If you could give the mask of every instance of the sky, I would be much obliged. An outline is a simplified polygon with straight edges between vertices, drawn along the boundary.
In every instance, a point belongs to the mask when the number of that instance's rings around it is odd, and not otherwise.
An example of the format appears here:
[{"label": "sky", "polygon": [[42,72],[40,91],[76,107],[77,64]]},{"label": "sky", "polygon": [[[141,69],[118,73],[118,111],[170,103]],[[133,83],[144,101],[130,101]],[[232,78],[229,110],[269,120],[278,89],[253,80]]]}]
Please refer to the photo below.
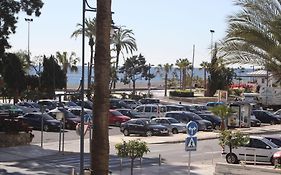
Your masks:
[{"label": "sky", "polygon": [[[227,26],[227,16],[234,14],[237,9],[233,4],[233,0],[112,0],[112,10],[114,13],[112,18],[117,26],[122,26],[133,31],[137,43],[138,51],[134,52],[134,55],[141,53],[146,59],[147,63],[155,65],[168,63],[175,64],[177,59],[182,58],[187,58],[191,63],[194,55],[194,66],[198,68],[202,61],[206,61],[210,62],[210,53],[211,41],[213,37],[213,43],[223,39]],[[82,51],[81,36],[76,39],[69,36],[77,29],[77,24],[82,22],[82,0],[43,0],[44,4],[40,18],[32,16],[33,20],[30,24],[30,46],[31,60],[36,56],[43,55],[49,56],[59,51],[75,52],[77,56],[81,59]],[[19,13],[16,34],[11,35],[9,41],[12,47],[9,51],[27,50],[28,46],[28,24],[24,19],[28,17],[25,13]],[[85,63],[89,62],[89,51],[86,38]],[[95,17],[96,13],[92,12],[86,12],[86,15],[89,19]],[[87,0],[91,6],[96,7],[96,0]],[[123,64],[124,60],[122,57],[120,64]],[[212,35],[210,30],[216,31]],[[116,54],[112,52],[112,57]],[[127,54],[125,58],[131,56]],[[193,53],[193,45],[195,49]]]}]

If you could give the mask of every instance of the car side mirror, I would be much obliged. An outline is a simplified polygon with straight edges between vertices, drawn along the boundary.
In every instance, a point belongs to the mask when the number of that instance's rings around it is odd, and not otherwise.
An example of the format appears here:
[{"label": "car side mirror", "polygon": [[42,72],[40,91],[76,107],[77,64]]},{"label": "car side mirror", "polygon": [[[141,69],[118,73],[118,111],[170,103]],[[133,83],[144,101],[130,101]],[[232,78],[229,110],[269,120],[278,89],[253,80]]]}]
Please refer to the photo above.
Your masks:
[{"label": "car side mirror", "polygon": [[270,146],[266,146],[266,149],[271,149],[271,147]]}]

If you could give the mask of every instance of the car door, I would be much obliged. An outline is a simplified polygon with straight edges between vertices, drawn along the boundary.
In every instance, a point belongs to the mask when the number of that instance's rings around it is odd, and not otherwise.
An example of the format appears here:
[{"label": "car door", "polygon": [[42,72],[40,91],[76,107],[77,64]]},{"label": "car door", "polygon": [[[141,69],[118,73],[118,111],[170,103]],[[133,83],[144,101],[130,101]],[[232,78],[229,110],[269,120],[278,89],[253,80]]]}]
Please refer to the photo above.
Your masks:
[{"label": "car door", "polygon": [[240,158],[238,159],[242,160],[251,161],[265,162],[269,161],[273,153],[270,152],[272,152],[271,147],[269,147],[266,143],[259,139],[254,138],[250,138],[250,143],[243,148],[242,146],[239,154]]},{"label": "car door", "polygon": [[135,133],[138,134],[144,134],[146,131],[145,122],[140,120],[137,120],[135,123]]}]

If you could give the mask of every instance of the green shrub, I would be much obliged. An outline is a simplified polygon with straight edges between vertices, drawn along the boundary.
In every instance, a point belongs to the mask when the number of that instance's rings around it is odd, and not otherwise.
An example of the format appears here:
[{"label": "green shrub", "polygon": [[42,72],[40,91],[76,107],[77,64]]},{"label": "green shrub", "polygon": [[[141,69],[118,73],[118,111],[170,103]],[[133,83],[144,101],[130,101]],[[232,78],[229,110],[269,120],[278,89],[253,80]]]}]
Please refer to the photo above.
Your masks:
[{"label": "green shrub", "polygon": [[193,92],[189,90],[177,90],[173,91],[170,91],[170,96],[181,97],[194,97],[194,92]]}]

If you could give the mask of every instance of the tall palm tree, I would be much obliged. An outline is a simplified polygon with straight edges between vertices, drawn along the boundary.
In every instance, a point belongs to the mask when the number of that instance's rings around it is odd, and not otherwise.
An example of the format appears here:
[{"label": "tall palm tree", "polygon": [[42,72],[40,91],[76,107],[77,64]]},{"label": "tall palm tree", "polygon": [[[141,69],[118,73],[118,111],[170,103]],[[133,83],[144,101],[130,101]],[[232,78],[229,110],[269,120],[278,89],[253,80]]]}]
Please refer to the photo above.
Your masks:
[{"label": "tall palm tree", "polygon": [[164,77],[165,85],[164,85],[165,87],[164,96],[167,96],[167,89],[168,75],[170,71],[171,73],[173,66],[173,64],[171,64],[167,63],[163,65],[159,64],[157,68],[155,69],[157,69],[156,73],[159,73],[162,77],[163,75],[163,71],[164,73]]},{"label": "tall palm tree", "polygon": [[181,80],[182,84],[181,89],[186,89],[187,81],[187,70],[192,68],[190,67],[192,66],[188,59],[186,58],[184,59],[180,59],[176,60],[176,67],[177,65],[180,69],[181,78],[182,78]]},{"label": "tall palm tree", "polygon": [[206,79],[208,67],[209,67],[209,63],[204,61],[199,65],[202,66],[198,69],[201,69],[199,70],[204,69],[204,89],[208,88],[207,87],[207,83]]},{"label": "tall palm tree", "polygon": [[235,63],[246,64],[250,64],[255,65],[264,66],[274,74],[281,80],[281,53],[280,49],[281,37],[281,1],[277,0],[266,0],[262,1],[244,0],[235,0],[237,6],[241,7],[240,11],[234,15],[230,16],[228,20],[229,26],[227,30],[227,34],[222,44],[221,50],[225,60],[228,63],[234,64]]},{"label": "tall palm tree", "polygon": [[[121,52],[122,54],[122,49],[125,49],[126,51],[126,53],[130,53],[133,54],[133,51],[137,51],[137,46],[135,40],[134,36],[133,38],[134,32],[133,34],[132,30],[122,28],[121,26],[117,31],[114,32],[112,39],[112,43],[116,52],[116,63],[115,68],[117,72],[118,70],[119,58]],[[116,86],[116,82],[113,82],[113,88],[117,87]]]},{"label": "tall palm tree", "polygon": [[58,61],[60,65],[61,63],[62,69],[63,71],[66,76],[65,90],[67,90],[67,73],[69,69],[72,72],[77,72],[78,70],[76,63],[80,61],[79,60],[79,59],[74,52],[71,52],[71,53],[69,56],[67,52],[56,52],[56,58]]},{"label": "tall palm tree", "polygon": [[[85,36],[89,38],[89,43],[88,43],[90,47],[90,61],[89,65],[88,80],[88,92],[87,97],[90,97],[91,91],[90,93],[91,79],[92,75],[93,57],[94,47],[95,43],[96,29],[96,19],[94,18],[92,19],[86,19],[85,22]],[[80,35],[82,35],[82,31],[83,27],[82,24],[77,24],[78,29],[72,33],[71,37],[75,37],[76,38]]]},{"label": "tall palm tree", "polygon": [[93,119],[93,131],[91,153],[91,169],[93,170],[92,174],[101,175],[105,175],[109,174],[109,149],[108,126],[109,98],[110,90],[109,91],[110,71],[110,40],[111,20],[112,22],[111,13],[111,0],[97,0],[96,30],[95,60],[94,61],[95,67],[94,71],[95,77],[94,91],[93,116],[95,116]]}]

